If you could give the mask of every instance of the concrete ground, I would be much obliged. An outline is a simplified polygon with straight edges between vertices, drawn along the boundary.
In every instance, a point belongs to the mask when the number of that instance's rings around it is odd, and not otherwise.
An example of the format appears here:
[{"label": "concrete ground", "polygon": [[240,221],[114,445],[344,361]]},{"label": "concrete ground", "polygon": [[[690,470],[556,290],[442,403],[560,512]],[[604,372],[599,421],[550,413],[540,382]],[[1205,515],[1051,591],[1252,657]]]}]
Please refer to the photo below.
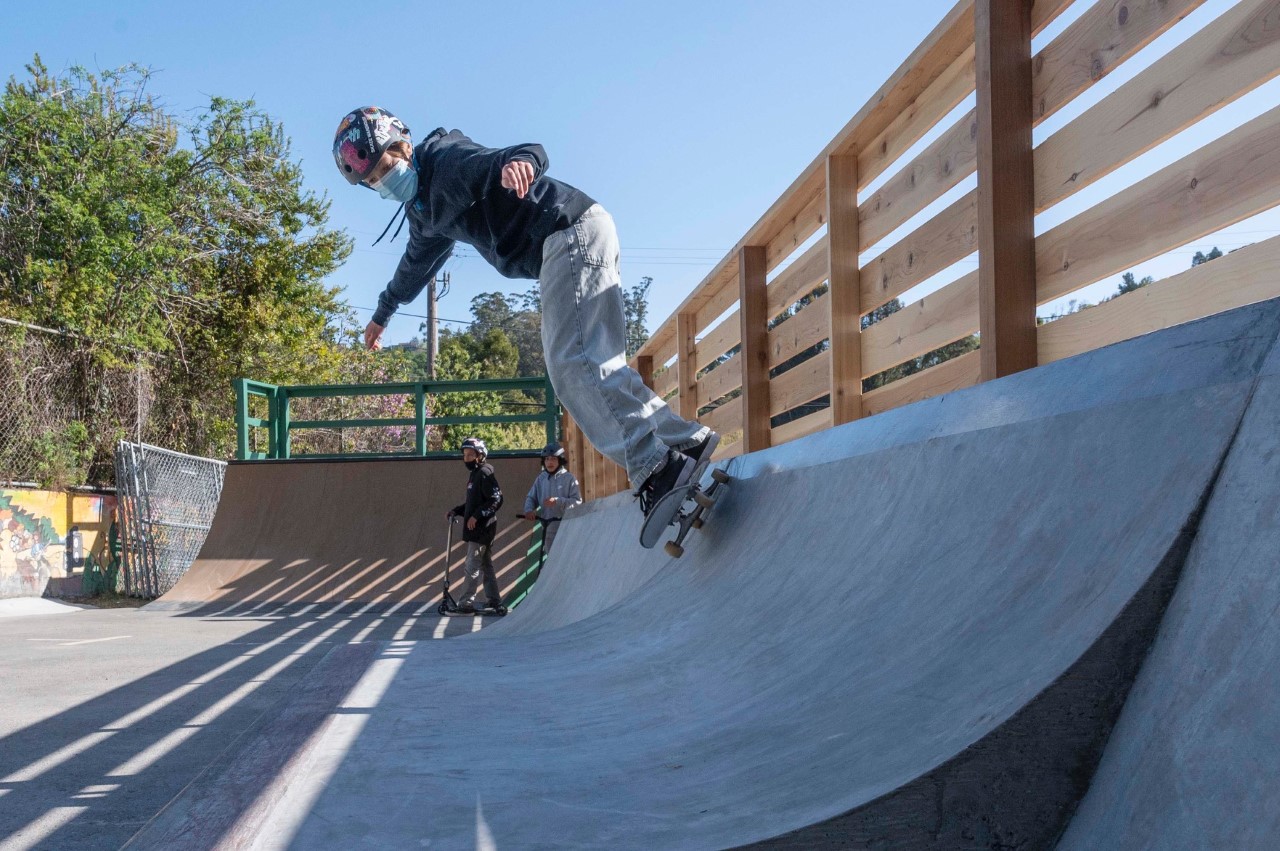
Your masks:
[{"label": "concrete ground", "polygon": [[[0,607],[0,663],[4,710],[0,712],[0,849],[96,849],[120,847],[224,751],[232,747],[265,711],[305,680],[319,660],[338,645],[367,642],[386,647],[412,647],[418,642],[470,633],[484,625],[479,618],[440,618],[429,605],[382,614],[357,605],[252,617],[186,616],[139,609],[79,609],[46,600],[29,600]],[[16,615],[34,609],[58,612]]]}]

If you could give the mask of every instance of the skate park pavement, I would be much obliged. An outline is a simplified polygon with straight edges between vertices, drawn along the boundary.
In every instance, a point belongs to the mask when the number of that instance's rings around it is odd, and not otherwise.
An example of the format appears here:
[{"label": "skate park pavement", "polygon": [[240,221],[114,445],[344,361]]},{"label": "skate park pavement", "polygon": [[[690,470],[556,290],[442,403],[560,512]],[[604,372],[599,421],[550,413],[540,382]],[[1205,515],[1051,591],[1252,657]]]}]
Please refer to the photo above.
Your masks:
[{"label": "skate park pavement", "polygon": [[[0,847],[257,848],[1052,848],[1265,848],[1280,831],[1277,687],[1280,517],[1280,302],[1263,302],[850,424],[728,462],[734,481],[679,561],[635,545],[641,515],[626,494],[590,503],[565,522],[542,579],[511,616],[449,641],[428,641],[432,600],[403,596],[401,578],[428,574],[394,553],[375,554],[401,577],[350,603],[315,563],[303,574],[276,553],[226,581],[267,591],[239,595],[231,613],[189,599],[126,613],[88,612],[0,621],[0,670],[23,670],[21,709],[0,731]],[[241,542],[245,564],[254,560],[260,528]],[[323,600],[290,597],[301,587],[322,588]],[[37,652],[60,661],[32,675]],[[226,597],[226,584],[206,582],[208,599]],[[134,679],[107,681],[100,673],[124,668]],[[347,578],[376,575],[363,564]]]}]

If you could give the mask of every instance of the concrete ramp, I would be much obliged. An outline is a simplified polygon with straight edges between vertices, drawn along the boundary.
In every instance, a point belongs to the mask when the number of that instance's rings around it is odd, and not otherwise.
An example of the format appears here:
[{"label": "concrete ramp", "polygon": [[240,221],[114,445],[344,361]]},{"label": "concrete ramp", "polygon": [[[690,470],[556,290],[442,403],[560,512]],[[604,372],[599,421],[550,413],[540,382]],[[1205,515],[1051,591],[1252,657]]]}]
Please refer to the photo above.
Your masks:
[{"label": "concrete ramp", "polygon": [[[235,462],[228,467],[219,508],[197,560],[171,591],[150,606],[157,609],[233,612],[309,604],[363,603],[389,606],[439,603],[447,535],[446,512],[464,500],[467,472],[459,460],[419,459]],[[514,518],[540,468],[539,458],[495,458],[493,462],[505,499],[492,556],[505,594],[524,570],[534,524]],[[459,568],[466,552],[455,530],[452,582],[461,583]]]},{"label": "concrete ramp", "polygon": [[[480,634],[451,641],[343,646],[326,659],[332,676],[313,678],[136,837],[131,847],[725,848],[761,843],[772,847],[1045,848],[1068,830],[1073,847],[1127,847],[1171,799],[1133,788],[1135,770],[1175,787],[1179,765],[1146,756],[1144,717],[1112,730],[1124,706],[1152,644],[1167,642],[1161,620],[1191,552],[1237,544],[1249,511],[1216,506],[1215,488],[1225,461],[1228,481],[1241,453],[1269,452],[1275,409],[1254,426],[1249,405],[1263,403],[1258,378],[1280,330],[1280,304],[1266,302],[733,460],[737,481],[679,562],[636,545],[640,513],[625,497],[603,501],[566,522],[545,575],[519,611]],[[1173,706],[1157,725],[1156,738],[1207,713],[1223,718],[1260,711],[1254,699],[1200,710]],[[1236,498],[1273,522],[1280,489],[1273,476]],[[1127,808],[1115,817],[1087,791],[1099,762]],[[1172,683],[1195,677],[1169,658],[1144,699],[1160,705]],[[1275,744],[1244,767],[1237,787],[1275,777]],[[1263,647],[1239,637],[1237,661],[1275,663],[1275,635]],[[1201,626],[1188,651],[1199,665],[1215,666]],[[1205,510],[1221,530],[1212,546],[1197,536]],[[1242,819],[1250,801],[1217,808],[1221,819]],[[1232,740],[1239,751],[1258,741],[1250,723]],[[1215,737],[1198,732],[1206,756]]]}]

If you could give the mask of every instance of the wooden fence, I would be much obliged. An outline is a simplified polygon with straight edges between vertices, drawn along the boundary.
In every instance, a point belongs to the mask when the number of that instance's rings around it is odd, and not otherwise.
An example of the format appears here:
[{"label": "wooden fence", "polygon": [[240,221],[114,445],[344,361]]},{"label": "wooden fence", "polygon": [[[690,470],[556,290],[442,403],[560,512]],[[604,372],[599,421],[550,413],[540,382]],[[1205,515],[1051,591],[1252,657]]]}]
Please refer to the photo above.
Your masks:
[{"label": "wooden fence", "polygon": [[[1280,204],[1280,108],[1273,109],[1037,236],[1035,217],[1280,74],[1280,0],[1242,0],[1033,147],[1033,130],[1202,4],[1203,0],[1099,0],[1033,55],[1031,39],[1069,7],[1073,0],[961,0],[656,332],[631,363],[685,417],[696,417],[725,435],[718,458],[776,445],[819,430],[1280,293],[1280,237],[1271,238],[1089,309],[1038,326],[1036,308]],[[566,441],[588,499],[627,488],[623,472],[594,451],[571,422]],[[978,333],[980,348],[864,393],[863,379]],[[977,269],[864,328],[862,318],[976,252]],[[976,187],[900,236],[896,232],[975,173]],[[976,92],[976,106],[908,160],[904,155]],[[858,256],[894,236],[893,242],[864,263]],[[890,172],[889,178],[859,201],[859,192]],[[825,292],[800,307],[796,302],[827,284]]]}]

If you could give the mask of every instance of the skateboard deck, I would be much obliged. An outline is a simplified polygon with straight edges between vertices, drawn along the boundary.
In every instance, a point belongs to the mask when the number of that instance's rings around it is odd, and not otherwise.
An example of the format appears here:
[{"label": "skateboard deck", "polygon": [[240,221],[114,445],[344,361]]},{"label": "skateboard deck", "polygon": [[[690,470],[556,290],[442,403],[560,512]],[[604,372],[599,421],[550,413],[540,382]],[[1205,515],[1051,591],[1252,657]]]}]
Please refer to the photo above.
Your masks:
[{"label": "skateboard deck", "polygon": [[677,526],[676,536],[663,546],[668,554],[679,558],[683,553],[683,542],[691,529],[700,528],[705,521],[706,512],[714,506],[719,488],[731,479],[723,469],[715,468],[711,470],[712,484],[704,489],[699,477],[665,495],[652,509],[642,525],[640,536],[640,544],[646,548],[654,547],[670,526]]}]

